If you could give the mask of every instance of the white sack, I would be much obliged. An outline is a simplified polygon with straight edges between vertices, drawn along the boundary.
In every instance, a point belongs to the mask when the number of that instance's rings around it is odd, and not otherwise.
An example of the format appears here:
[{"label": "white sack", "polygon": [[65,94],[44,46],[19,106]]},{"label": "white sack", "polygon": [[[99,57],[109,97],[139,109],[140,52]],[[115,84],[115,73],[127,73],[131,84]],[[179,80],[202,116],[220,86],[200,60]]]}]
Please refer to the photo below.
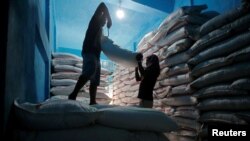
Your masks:
[{"label": "white sack", "polygon": [[106,39],[103,39],[102,46],[101,45],[102,50],[107,57],[113,61],[121,65],[129,67],[136,67],[137,65],[136,57],[137,53],[130,51],[126,49],[124,49],[113,43],[113,41],[106,37],[103,37]]}]

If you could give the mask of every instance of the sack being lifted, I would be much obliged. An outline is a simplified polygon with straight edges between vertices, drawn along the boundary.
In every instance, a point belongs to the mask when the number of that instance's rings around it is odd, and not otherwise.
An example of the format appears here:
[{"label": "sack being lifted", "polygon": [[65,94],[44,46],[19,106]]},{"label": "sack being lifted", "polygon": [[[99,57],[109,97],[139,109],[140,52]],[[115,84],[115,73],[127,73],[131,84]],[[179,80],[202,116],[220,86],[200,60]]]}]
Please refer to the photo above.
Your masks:
[{"label": "sack being lifted", "polygon": [[119,46],[115,44],[114,43],[112,40],[105,36],[103,36],[102,40],[102,44],[101,46],[102,50],[107,57],[111,60],[120,65],[128,67],[136,67],[137,65],[136,56],[138,53],[130,51],[126,49],[124,49]]}]

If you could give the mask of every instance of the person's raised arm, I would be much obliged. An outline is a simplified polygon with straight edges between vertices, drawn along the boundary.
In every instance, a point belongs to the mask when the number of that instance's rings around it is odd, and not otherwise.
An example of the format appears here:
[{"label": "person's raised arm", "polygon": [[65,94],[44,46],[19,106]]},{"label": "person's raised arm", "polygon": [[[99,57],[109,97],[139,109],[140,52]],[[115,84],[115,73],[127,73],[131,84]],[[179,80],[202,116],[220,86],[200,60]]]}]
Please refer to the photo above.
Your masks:
[{"label": "person's raised arm", "polygon": [[142,53],[138,53],[136,56],[136,59],[138,63],[138,67],[141,75],[143,78],[144,74],[144,69],[142,65],[142,61],[143,57]]},{"label": "person's raised arm", "polygon": [[99,19],[102,14],[104,18],[105,17],[108,21],[107,23],[107,27],[110,28],[112,24],[112,22],[108,9],[104,3],[102,1],[97,8],[92,18],[92,20],[99,20]]},{"label": "person's raised arm", "polygon": [[141,81],[141,78],[138,71],[138,67],[136,67],[135,70],[135,75],[136,81]]},{"label": "person's raised arm", "polygon": [[145,71],[142,65],[142,62],[140,61],[138,61],[138,68],[141,75],[143,77],[145,73]]}]

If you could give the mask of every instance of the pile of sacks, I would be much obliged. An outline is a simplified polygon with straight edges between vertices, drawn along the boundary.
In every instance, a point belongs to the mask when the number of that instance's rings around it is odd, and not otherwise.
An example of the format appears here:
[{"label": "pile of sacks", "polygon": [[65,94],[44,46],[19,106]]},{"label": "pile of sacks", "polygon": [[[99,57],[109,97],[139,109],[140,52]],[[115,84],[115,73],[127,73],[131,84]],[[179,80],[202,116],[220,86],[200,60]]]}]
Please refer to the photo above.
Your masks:
[{"label": "pile of sacks", "polygon": [[[67,96],[72,92],[79,77],[81,75],[83,62],[82,58],[79,57],[73,54],[67,53],[53,53],[52,56],[52,64],[51,85],[51,89],[50,91],[52,96]],[[109,86],[108,78],[111,74],[111,72],[106,69],[102,68],[101,69],[101,77],[100,86],[99,86],[97,91],[96,100],[100,103],[108,103],[112,100],[111,99],[108,95],[108,84]],[[89,82],[87,82],[87,83],[81,90],[78,95],[78,96],[83,97],[89,100]]]},{"label": "pile of sacks", "polygon": [[[241,125],[247,124],[247,120],[243,120],[245,116],[250,116],[249,108],[250,110],[250,30],[249,32],[250,24],[250,18],[249,9],[236,8],[218,16],[208,21],[199,28],[201,38],[188,50],[188,54],[192,57],[188,62],[188,64],[191,69],[191,75],[194,80],[190,86],[197,91],[194,94],[198,101],[197,107],[201,113],[199,119],[200,123],[204,124],[204,129],[206,129],[208,124],[226,124]],[[201,132],[201,138],[206,138],[208,134]]]},{"label": "pile of sacks", "polygon": [[[135,78],[135,68],[127,68],[122,66],[118,66],[116,69],[115,73],[114,71],[113,86],[113,94],[112,103],[116,105],[129,106],[134,106],[138,105],[139,101],[138,97],[137,99],[139,87],[140,82],[137,82]],[[158,110],[162,111],[162,106],[161,99],[155,99],[154,102],[153,108]]]},{"label": "pile of sacks", "polygon": [[40,103],[32,103],[16,99],[13,108],[16,126],[14,134],[15,139],[26,140],[46,140],[50,141],[57,140],[65,141],[74,140],[78,141],[83,140],[91,140],[98,141],[96,140],[109,141],[136,141],[140,140],[147,141],[169,141],[163,134],[165,132],[169,132],[177,130],[178,126],[173,120],[163,113],[153,109],[140,108],[134,107],[127,107],[108,105],[93,105],[91,106],[80,101],[60,99],[49,99]]},{"label": "pile of sacks", "polygon": [[128,68],[121,66],[117,66],[115,72],[114,71],[113,84],[113,94],[112,103],[116,105],[129,106],[138,105],[139,101],[139,99],[137,98],[139,86],[139,82],[136,82],[135,77],[134,68]]},{"label": "pile of sacks", "polygon": [[[203,10],[207,8],[206,5],[202,5],[198,6],[190,6],[182,7],[168,16],[163,22],[158,29],[161,32],[157,32],[142,49],[149,48],[144,54],[147,56],[153,53],[158,54],[160,61],[161,73],[159,77],[155,87],[155,99],[161,99],[162,106],[162,110],[173,118],[181,128],[178,132],[167,134],[170,140],[174,141],[177,140],[195,140],[197,131],[199,130],[201,126],[197,120],[199,116],[198,110],[196,108],[197,101],[195,97],[193,97],[193,90],[189,86],[193,79],[190,75],[190,69],[187,63],[190,58],[187,52],[188,50],[198,38],[198,34],[197,29],[204,23],[212,17],[219,13],[214,12],[202,13]],[[158,34],[164,35],[157,39]],[[151,51],[155,48],[155,51]]]},{"label": "pile of sacks", "polygon": [[[164,20],[157,30],[151,32],[145,35],[138,45],[138,52],[142,52],[144,57],[143,64],[145,66],[146,57],[152,54],[156,54],[159,58],[160,61],[161,73],[156,83],[154,90],[154,108],[162,111],[173,118],[181,128],[178,132],[169,134],[167,134],[170,140],[176,140],[180,139],[187,140],[194,140],[196,137],[196,133],[199,129],[201,125],[197,121],[199,114],[195,106],[197,102],[196,98],[192,96],[193,91],[189,86],[193,80],[190,74],[190,69],[186,62],[191,58],[188,54],[188,50],[199,37],[198,30],[201,25],[219,13],[215,12],[201,12],[208,7],[205,5],[200,5],[198,6],[188,6],[182,7],[171,14]],[[118,67],[115,73],[114,80],[114,95],[113,100],[115,104],[120,104],[124,105],[133,104],[138,104],[137,94],[138,96],[139,82],[135,82],[134,68],[130,68]]]}]

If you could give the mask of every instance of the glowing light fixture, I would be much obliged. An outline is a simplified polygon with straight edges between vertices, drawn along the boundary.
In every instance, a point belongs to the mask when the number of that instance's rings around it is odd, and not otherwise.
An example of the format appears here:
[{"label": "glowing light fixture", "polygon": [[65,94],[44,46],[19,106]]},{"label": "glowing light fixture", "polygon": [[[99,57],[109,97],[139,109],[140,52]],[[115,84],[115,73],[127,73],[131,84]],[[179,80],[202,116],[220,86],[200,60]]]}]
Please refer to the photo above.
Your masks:
[{"label": "glowing light fixture", "polygon": [[119,7],[117,11],[116,10],[116,15],[119,19],[123,19],[125,15],[125,14],[121,7],[121,0],[119,0]]},{"label": "glowing light fixture", "polygon": [[122,9],[118,9],[116,13],[116,14],[119,19],[123,19],[124,17],[124,11]]}]

